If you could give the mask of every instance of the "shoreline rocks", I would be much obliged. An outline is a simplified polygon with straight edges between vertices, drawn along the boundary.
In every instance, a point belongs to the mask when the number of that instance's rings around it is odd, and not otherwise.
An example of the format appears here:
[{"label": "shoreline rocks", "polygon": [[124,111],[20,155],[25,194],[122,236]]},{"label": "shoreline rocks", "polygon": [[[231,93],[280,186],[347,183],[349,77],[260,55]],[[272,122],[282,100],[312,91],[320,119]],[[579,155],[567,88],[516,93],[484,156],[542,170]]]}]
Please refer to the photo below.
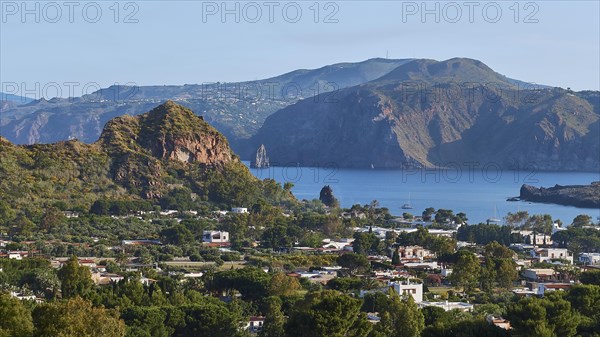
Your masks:
[{"label": "shoreline rocks", "polygon": [[520,192],[520,199],[526,201],[548,203],[563,205],[568,206],[573,206],[581,208],[600,208],[600,181],[598,182],[594,182],[589,185],[569,185],[565,186],[557,185],[548,188],[531,186],[526,184],[522,185]]}]

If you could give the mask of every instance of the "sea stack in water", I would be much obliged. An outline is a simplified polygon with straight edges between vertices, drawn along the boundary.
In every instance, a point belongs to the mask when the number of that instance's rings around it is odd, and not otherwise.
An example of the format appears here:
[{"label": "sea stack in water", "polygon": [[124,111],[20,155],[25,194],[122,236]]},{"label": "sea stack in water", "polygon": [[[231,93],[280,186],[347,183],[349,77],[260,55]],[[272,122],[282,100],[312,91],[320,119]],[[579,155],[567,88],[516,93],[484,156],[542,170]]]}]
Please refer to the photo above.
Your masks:
[{"label": "sea stack in water", "polygon": [[261,144],[256,153],[256,155],[255,162],[251,164],[252,167],[257,168],[268,168],[270,164],[269,163],[269,159],[267,155],[266,149],[264,145],[265,144]]}]

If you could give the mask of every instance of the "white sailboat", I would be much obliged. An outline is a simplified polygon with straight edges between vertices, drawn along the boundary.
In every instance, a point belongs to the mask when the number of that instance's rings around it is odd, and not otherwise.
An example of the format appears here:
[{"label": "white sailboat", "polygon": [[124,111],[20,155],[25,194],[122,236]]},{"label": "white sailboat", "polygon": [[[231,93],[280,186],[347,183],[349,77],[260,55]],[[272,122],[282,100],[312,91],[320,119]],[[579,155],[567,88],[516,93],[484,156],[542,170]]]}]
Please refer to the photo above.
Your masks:
[{"label": "white sailboat", "polygon": [[401,208],[404,209],[413,209],[413,207],[410,202],[410,192],[409,195],[408,202],[402,205]]},{"label": "white sailboat", "polygon": [[502,222],[502,220],[498,218],[497,213],[497,208],[498,207],[494,206],[494,215],[493,217],[488,219],[487,221],[491,223],[498,223]]}]

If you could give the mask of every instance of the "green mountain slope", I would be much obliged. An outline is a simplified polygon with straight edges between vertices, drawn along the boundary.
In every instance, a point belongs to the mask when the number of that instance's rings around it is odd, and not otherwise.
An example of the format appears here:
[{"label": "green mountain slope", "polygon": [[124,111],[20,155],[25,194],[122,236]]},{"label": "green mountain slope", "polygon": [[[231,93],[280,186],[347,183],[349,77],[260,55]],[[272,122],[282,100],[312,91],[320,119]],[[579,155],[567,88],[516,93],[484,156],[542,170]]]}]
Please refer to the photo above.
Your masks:
[{"label": "green mountain slope", "polygon": [[99,140],[90,145],[75,140],[55,143],[18,146],[0,137],[0,196],[15,209],[23,210],[34,209],[61,201],[66,203],[70,209],[78,207],[88,208],[94,201],[102,198],[120,200],[150,199],[154,203],[174,189],[188,188],[205,202],[227,206],[250,206],[260,200],[275,204],[293,201],[293,196],[272,181],[258,181],[231,150],[225,137],[192,111],[169,101],[148,112],[135,117],[125,116],[113,119],[105,127]]}]

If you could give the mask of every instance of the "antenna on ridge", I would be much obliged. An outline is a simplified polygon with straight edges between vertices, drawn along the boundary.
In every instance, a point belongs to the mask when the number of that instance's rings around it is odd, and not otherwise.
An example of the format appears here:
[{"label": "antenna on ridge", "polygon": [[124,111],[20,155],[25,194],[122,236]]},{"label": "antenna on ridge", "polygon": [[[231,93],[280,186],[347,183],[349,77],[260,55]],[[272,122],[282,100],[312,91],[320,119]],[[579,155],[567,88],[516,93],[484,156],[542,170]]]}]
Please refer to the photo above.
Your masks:
[{"label": "antenna on ridge", "polygon": [[387,49],[386,52],[386,59],[390,58],[388,57],[389,55],[389,53]]}]

